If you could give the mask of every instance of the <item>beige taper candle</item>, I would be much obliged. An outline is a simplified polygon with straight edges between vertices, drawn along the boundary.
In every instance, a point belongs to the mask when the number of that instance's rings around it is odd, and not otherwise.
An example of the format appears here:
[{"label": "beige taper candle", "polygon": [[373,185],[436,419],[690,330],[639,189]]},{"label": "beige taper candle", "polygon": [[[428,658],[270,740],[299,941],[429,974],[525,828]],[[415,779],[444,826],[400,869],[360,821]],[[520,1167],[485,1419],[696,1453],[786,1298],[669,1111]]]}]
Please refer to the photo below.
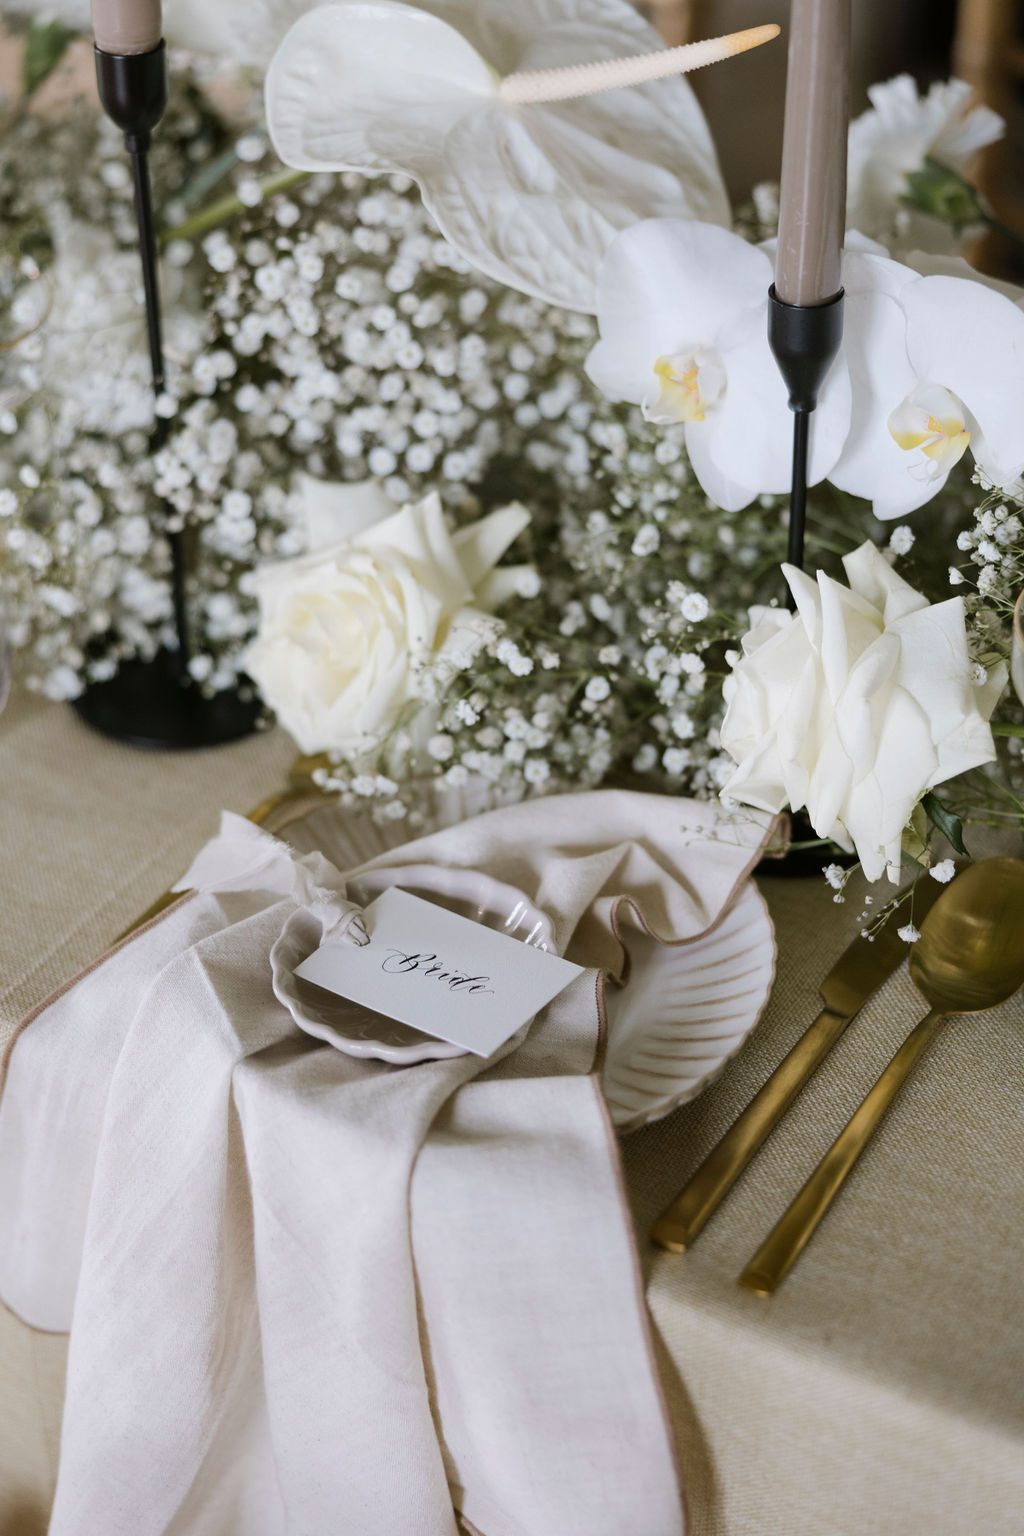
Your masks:
[{"label": "beige taper candle", "polygon": [[841,286],[841,256],[845,226],[851,14],[850,0],[792,0],[780,197],[780,218],[775,280],[777,296],[785,303],[810,307],[833,299]]},{"label": "beige taper candle", "polygon": [[96,46],[105,53],[123,55],[148,53],[158,47],[162,37],[162,19],[161,0],[91,0],[91,15]]}]

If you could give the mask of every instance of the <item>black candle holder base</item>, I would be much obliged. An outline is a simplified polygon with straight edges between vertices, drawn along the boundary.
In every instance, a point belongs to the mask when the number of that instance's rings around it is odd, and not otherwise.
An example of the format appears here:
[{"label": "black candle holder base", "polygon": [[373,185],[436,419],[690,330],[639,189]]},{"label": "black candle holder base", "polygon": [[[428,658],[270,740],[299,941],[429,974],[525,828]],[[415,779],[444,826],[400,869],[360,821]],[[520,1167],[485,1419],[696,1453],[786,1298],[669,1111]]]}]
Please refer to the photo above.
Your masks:
[{"label": "black candle holder base", "polygon": [[[772,878],[816,878],[821,881],[824,867],[830,864],[836,864],[843,868],[850,868],[859,861],[856,853],[849,853],[832,843],[810,847],[790,847],[782,856],[761,858],[756,870],[757,875]],[[794,844],[808,843],[817,837],[805,812],[791,813],[790,841]]]},{"label": "black candle holder base", "polygon": [[244,738],[257,730],[266,713],[256,693],[243,690],[221,692],[206,698],[190,678],[182,678],[177,654],[162,649],[151,661],[131,660],[124,662],[111,680],[91,684],[73,705],[82,720],[99,733],[130,746],[156,751],[187,751],[223,745]]}]

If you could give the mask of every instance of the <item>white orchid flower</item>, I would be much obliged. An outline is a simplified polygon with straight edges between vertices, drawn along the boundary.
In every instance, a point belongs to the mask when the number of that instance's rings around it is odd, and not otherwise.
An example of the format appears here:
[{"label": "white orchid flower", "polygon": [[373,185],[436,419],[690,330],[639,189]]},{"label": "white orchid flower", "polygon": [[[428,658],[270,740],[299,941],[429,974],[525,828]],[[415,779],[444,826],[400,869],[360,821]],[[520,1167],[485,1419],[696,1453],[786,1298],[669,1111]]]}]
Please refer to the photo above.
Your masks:
[{"label": "white orchid flower", "polygon": [[497,280],[567,308],[593,312],[599,263],[616,232],[646,217],[671,215],[725,224],[730,210],[707,124],[688,84],[678,77],[571,101],[517,105],[500,94],[501,79],[512,74],[635,55],[663,45],[625,0],[436,0],[415,7],[388,0],[342,0],[307,11],[288,32],[271,65],[266,86],[267,121],[276,150],[287,164],[304,169],[410,174],[444,234],[470,264]]},{"label": "white orchid flower", "polygon": [[[773,273],[770,256],[729,231],[693,221],[666,220],[640,222],[616,237],[602,269],[598,293],[600,340],[587,359],[587,373],[606,396],[640,405],[647,419],[656,423],[685,422],[686,447],[695,472],[706,494],[724,510],[739,510],[761,493],[786,493],[790,487],[793,427],[784,384],[767,342],[767,301]],[[809,483],[823,479],[840,455],[850,421],[849,383],[845,365],[840,359],[830,372],[812,420]]]},{"label": "white orchid flower", "polygon": [[849,440],[828,478],[841,489],[873,501],[875,515],[885,520],[903,516],[934,498],[968,447],[984,477],[999,487],[1014,483],[1024,466],[1024,312],[1013,300],[980,281],[942,275],[922,277],[902,264],[862,251],[848,251],[844,264],[846,299],[844,347],[854,391]]},{"label": "white orchid flower", "polygon": [[929,156],[966,175],[978,150],[1000,138],[1006,128],[1003,119],[989,107],[974,104],[972,87],[957,79],[934,83],[924,97],[911,76],[904,74],[868,88],[871,106],[850,125],[847,184],[847,226],[902,249],[918,245],[939,252],[949,251],[957,239],[946,223],[903,205],[908,174],[921,169]]}]

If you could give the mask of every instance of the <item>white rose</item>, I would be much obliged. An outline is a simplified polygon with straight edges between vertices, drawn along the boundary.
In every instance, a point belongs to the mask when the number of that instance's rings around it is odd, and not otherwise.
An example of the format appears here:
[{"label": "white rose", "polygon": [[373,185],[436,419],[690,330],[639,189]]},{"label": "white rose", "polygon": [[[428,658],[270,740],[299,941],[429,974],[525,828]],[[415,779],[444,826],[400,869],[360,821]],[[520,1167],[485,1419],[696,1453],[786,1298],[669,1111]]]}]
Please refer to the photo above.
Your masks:
[{"label": "white rose", "polygon": [[792,567],[782,567],[799,608],[796,614],[772,609],[753,610],[741,657],[723,686],[728,709],[722,729],[722,746],[739,766],[722,789],[723,795],[769,811],[806,808],[816,833],[857,852],[868,879],[899,878],[902,832],[922,795],[935,786],[995,757],[988,720],[1006,682],[1006,666],[993,667],[984,686],[972,684],[962,598],[933,605],[895,574],[873,544],[866,543],[844,560],[850,589],[819,572],[816,583]]},{"label": "white rose", "polygon": [[499,510],[471,526],[449,533],[437,494],[395,512],[386,497],[369,487],[327,486],[303,476],[297,486],[314,542],[322,546],[332,531],[335,542],[300,557],[262,568],[254,581],[261,611],[258,632],[245,664],[264,697],[304,752],[335,751],[354,759],[376,748],[401,719],[421,706],[440,659],[477,649],[491,623],[485,616],[514,592],[521,567],[493,568],[530,519],[518,504]]}]

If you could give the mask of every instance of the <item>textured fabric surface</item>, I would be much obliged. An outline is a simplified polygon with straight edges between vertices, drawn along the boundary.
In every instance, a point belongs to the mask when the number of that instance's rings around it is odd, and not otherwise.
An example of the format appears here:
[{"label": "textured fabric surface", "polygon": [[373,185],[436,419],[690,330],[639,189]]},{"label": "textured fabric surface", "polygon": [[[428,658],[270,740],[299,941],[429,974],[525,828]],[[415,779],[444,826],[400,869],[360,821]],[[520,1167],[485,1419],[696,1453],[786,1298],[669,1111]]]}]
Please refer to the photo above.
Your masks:
[{"label": "textured fabric surface", "polygon": [[[656,1253],[645,1242],[652,1220],[817,1011],[817,981],[855,928],[856,896],[833,908],[819,882],[762,881],[780,942],[778,982],[762,1026],[722,1078],[699,1100],[623,1142],[623,1151],[683,1470],[692,1536],[1020,1536],[1024,1529],[1024,1333],[1020,1289],[1024,1218],[1024,1002],[948,1026],[914,1076],[797,1267],[775,1297],[765,1301],[738,1290],[734,1278],[921,1010],[905,972],[894,978],[862,1014],[687,1256]],[[0,722],[0,1042],[24,1011],[86,963],[183,870],[225,806],[244,811],[281,783],[293,750],[280,734],[188,759],[149,757],[105,744],[85,731],[67,709],[16,698]],[[64,1340],[31,1332],[0,1311],[0,1536],[42,1533],[55,1475]]]}]

